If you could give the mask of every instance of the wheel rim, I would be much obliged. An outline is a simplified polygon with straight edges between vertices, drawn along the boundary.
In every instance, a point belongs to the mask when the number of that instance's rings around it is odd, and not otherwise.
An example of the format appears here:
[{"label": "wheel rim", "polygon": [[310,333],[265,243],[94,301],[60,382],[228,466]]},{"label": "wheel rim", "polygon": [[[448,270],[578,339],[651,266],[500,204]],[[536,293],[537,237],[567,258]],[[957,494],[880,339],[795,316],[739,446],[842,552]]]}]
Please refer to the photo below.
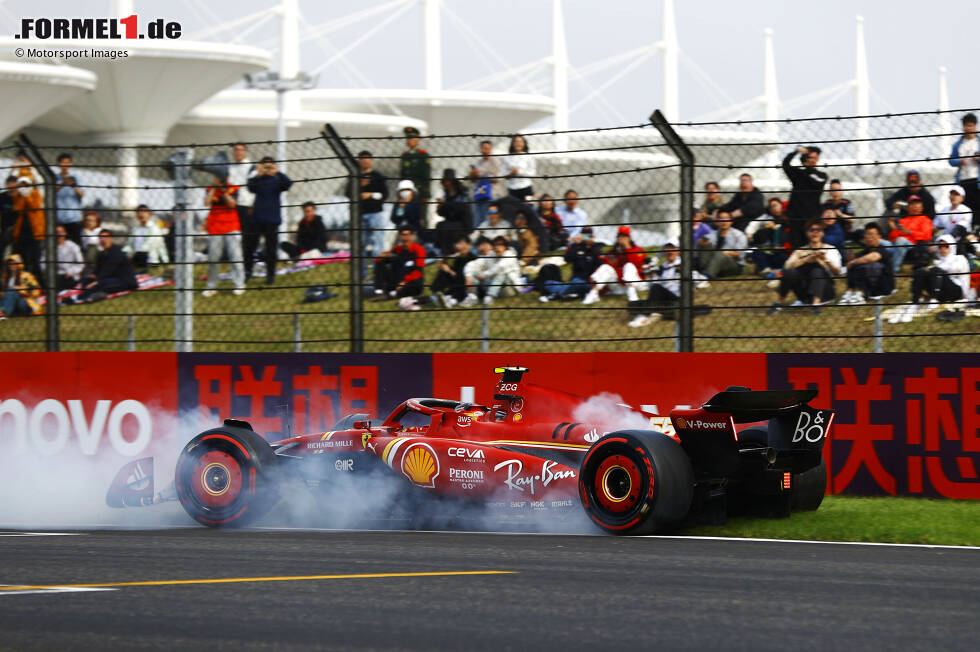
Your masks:
[{"label": "wheel rim", "polygon": [[242,475],[240,463],[233,456],[221,451],[210,451],[199,458],[191,473],[194,495],[200,503],[208,507],[217,508],[225,507],[233,503],[240,496],[242,485]]},{"label": "wheel rim", "polygon": [[594,476],[594,494],[599,505],[607,511],[617,514],[622,514],[628,512],[636,507],[640,501],[641,497],[642,475],[638,466],[631,458],[618,454],[609,456],[600,463]]}]

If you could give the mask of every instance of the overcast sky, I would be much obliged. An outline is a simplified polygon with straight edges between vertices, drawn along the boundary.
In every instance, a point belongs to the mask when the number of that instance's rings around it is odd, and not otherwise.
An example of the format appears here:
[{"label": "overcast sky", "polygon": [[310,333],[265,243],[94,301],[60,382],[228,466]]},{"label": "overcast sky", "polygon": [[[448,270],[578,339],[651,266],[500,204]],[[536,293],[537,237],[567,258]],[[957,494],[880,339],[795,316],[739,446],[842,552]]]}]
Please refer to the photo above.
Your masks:
[{"label": "overcast sky", "polygon": [[[926,3],[903,0],[824,0],[806,3],[783,0],[702,1],[684,0],[675,3],[682,58],[680,69],[680,118],[687,121],[722,108],[725,95],[740,103],[762,93],[763,29],[773,27],[780,98],[785,101],[841,83],[855,76],[855,14],[864,15],[874,113],[937,109],[939,65],[947,66],[951,109],[980,106],[980,94],[974,90],[975,67],[980,58],[980,46],[967,3],[937,0]],[[506,68],[495,62],[490,69],[482,59],[517,67],[548,55],[551,48],[551,0],[444,0],[443,27],[444,86],[452,88]],[[564,0],[569,59],[576,69],[610,56],[658,41],[661,37],[661,0]],[[422,8],[416,5],[350,52],[347,58],[370,87],[381,88],[423,87]],[[570,116],[573,128],[643,122],[653,108],[661,107],[660,58],[656,54],[603,92],[607,105],[591,100]],[[213,25],[215,15],[227,18],[248,14],[274,4],[273,0],[221,0],[210,2],[179,0],[135,0],[141,19],[161,17],[182,22],[186,36]],[[14,31],[14,17],[110,17],[109,0],[1,0],[0,23],[8,34]],[[304,43],[301,67],[309,71],[325,60],[327,53],[343,48],[385,19],[383,15],[328,34],[328,41]],[[310,26],[382,4],[383,0],[300,0],[301,11]],[[320,87],[357,87],[350,72],[336,66],[320,74]],[[278,24],[273,20],[241,42],[270,47],[278,43]],[[851,114],[854,109],[853,93],[820,110],[821,115]],[[549,74],[543,70],[529,81],[540,91],[550,94]],[[477,56],[482,49],[454,16],[493,48],[493,55]],[[595,88],[626,63],[586,79]],[[721,90],[710,92],[694,69],[701,68]],[[811,116],[818,105],[795,107],[789,117]],[[582,86],[571,85],[571,105],[577,104],[587,92]],[[226,32],[213,40],[228,40],[234,32]]]}]

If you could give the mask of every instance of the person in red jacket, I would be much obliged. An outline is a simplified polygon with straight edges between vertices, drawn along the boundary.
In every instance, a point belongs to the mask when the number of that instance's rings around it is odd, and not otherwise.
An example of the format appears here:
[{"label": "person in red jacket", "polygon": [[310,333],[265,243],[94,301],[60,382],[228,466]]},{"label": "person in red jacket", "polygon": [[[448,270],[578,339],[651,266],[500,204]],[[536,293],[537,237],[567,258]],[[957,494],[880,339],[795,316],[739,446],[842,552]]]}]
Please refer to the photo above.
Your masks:
[{"label": "person in red jacket", "polygon": [[[619,226],[616,244],[611,251],[599,257],[602,263],[590,276],[590,282],[593,287],[582,301],[584,305],[600,302],[600,290],[614,282],[625,287],[625,291],[628,301],[639,301],[638,290],[645,289],[642,272],[645,260],[645,252],[633,242],[629,226]],[[643,288],[638,287],[642,284]]]},{"label": "person in red jacket", "polygon": [[924,214],[924,202],[918,195],[911,195],[908,200],[907,215],[896,221],[894,217],[888,217],[889,229],[888,239],[892,244],[892,259],[893,271],[897,273],[901,265],[906,259],[914,263],[925,253],[925,245],[933,240],[933,227],[932,220]]},{"label": "person in red jacket", "polygon": [[216,176],[214,186],[208,188],[204,204],[210,207],[206,225],[208,236],[208,259],[209,263],[207,283],[207,289],[203,291],[202,296],[209,297],[216,295],[219,279],[219,264],[224,254],[231,265],[231,275],[234,286],[233,295],[242,295],[245,291],[245,271],[242,247],[241,225],[237,205],[238,186],[228,185],[227,179]]},{"label": "person in red jacket", "polygon": [[397,297],[401,298],[421,295],[424,288],[423,277],[426,256],[425,249],[416,242],[416,233],[411,227],[401,227],[398,232],[398,243],[389,250],[381,253],[375,260],[375,300]]}]

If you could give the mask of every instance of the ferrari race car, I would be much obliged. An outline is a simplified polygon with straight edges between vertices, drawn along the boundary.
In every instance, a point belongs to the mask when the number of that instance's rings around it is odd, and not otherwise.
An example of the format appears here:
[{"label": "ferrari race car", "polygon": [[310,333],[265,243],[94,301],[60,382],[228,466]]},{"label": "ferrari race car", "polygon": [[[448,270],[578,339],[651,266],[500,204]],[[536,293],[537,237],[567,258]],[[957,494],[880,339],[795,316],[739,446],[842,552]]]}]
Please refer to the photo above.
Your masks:
[{"label": "ferrari race car", "polygon": [[833,420],[833,411],[810,408],[816,390],[752,391],[744,387],[729,387],[695,409],[675,409],[666,417],[644,413],[621,404],[610,408],[602,423],[576,423],[571,417],[584,398],[524,382],[526,367],[502,367],[488,406],[437,398],[410,398],[399,405],[380,423],[365,414],[346,415],[331,431],[292,437],[270,444],[245,421],[227,418],[222,426],[200,433],[184,447],[177,462],[173,486],[154,494],[151,457],[129,463],[117,475],[106,498],[112,507],[138,506],[176,499],[193,519],[210,527],[239,526],[254,521],[291,495],[289,477],[315,489],[343,477],[357,485],[359,475],[380,474],[398,486],[393,500],[414,506],[421,496],[444,501],[510,510],[583,510],[599,528],[618,535],[660,532],[696,517],[702,522],[724,522],[725,514],[736,507],[761,508],[768,514],[788,515],[792,509],[813,510],[820,505],[827,481],[821,450]]}]

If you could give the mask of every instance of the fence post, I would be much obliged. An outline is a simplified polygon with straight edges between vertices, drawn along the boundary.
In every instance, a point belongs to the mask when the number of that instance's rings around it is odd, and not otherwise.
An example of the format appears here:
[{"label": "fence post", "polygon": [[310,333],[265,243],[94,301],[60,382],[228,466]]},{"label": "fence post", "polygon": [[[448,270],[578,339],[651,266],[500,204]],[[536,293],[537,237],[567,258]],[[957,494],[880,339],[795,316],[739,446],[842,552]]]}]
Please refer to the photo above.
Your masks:
[{"label": "fence post", "polygon": [[135,318],[133,314],[129,314],[127,317],[127,351],[131,352],[135,351]]},{"label": "fence post", "polygon": [[24,133],[15,138],[15,143],[24,151],[32,165],[44,180],[44,204],[45,224],[44,253],[45,260],[44,279],[46,303],[45,315],[46,327],[46,351],[58,351],[60,347],[58,291],[57,282],[57,240],[55,236],[55,228],[57,223],[56,208],[56,176],[37,148]]},{"label": "fence post", "polygon": [[300,318],[300,313],[294,312],[293,315],[293,327],[294,353],[300,353],[302,349],[301,329]]},{"label": "fence post", "polygon": [[190,218],[186,210],[187,202],[187,187],[189,183],[193,153],[189,148],[183,148],[175,151],[167,160],[162,163],[161,167],[171,173],[174,181],[175,270],[174,339],[176,352],[189,352],[193,350],[193,244],[191,236]]},{"label": "fence post", "polygon": [[363,353],[363,295],[364,283],[362,257],[364,253],[362,245],[362,230],[359,189],[360,170],[358,164],[341,138],[332,125],[326,124],[320,133],[348,172],[349,221],[350,263],[350,302],[349,306],[350,332],[350,353]]},{"label": "fence post", "polygon": [[681,258],[680,301],[678,316],[676,350],[683,352],[693,352],[693,346],[693,256],[693,235],[692,212],[694,189],[694,169],[695,157],[664,116],[660,110],[655,110],[649,120],[659,132],[667,145],[680,162],[679,202],[680,241]]},{"label": "fence post", "polygon": [[882,312],[882,298],[874,299],[875,306],[874,309],[874,353],[883,353],[883,335]]},{"label": "fence post", "polygon": [[489,311],[486,305],[483,305],[481,309],[481,340],[480,349],[481,353],[485,353],[489,352]]}]

